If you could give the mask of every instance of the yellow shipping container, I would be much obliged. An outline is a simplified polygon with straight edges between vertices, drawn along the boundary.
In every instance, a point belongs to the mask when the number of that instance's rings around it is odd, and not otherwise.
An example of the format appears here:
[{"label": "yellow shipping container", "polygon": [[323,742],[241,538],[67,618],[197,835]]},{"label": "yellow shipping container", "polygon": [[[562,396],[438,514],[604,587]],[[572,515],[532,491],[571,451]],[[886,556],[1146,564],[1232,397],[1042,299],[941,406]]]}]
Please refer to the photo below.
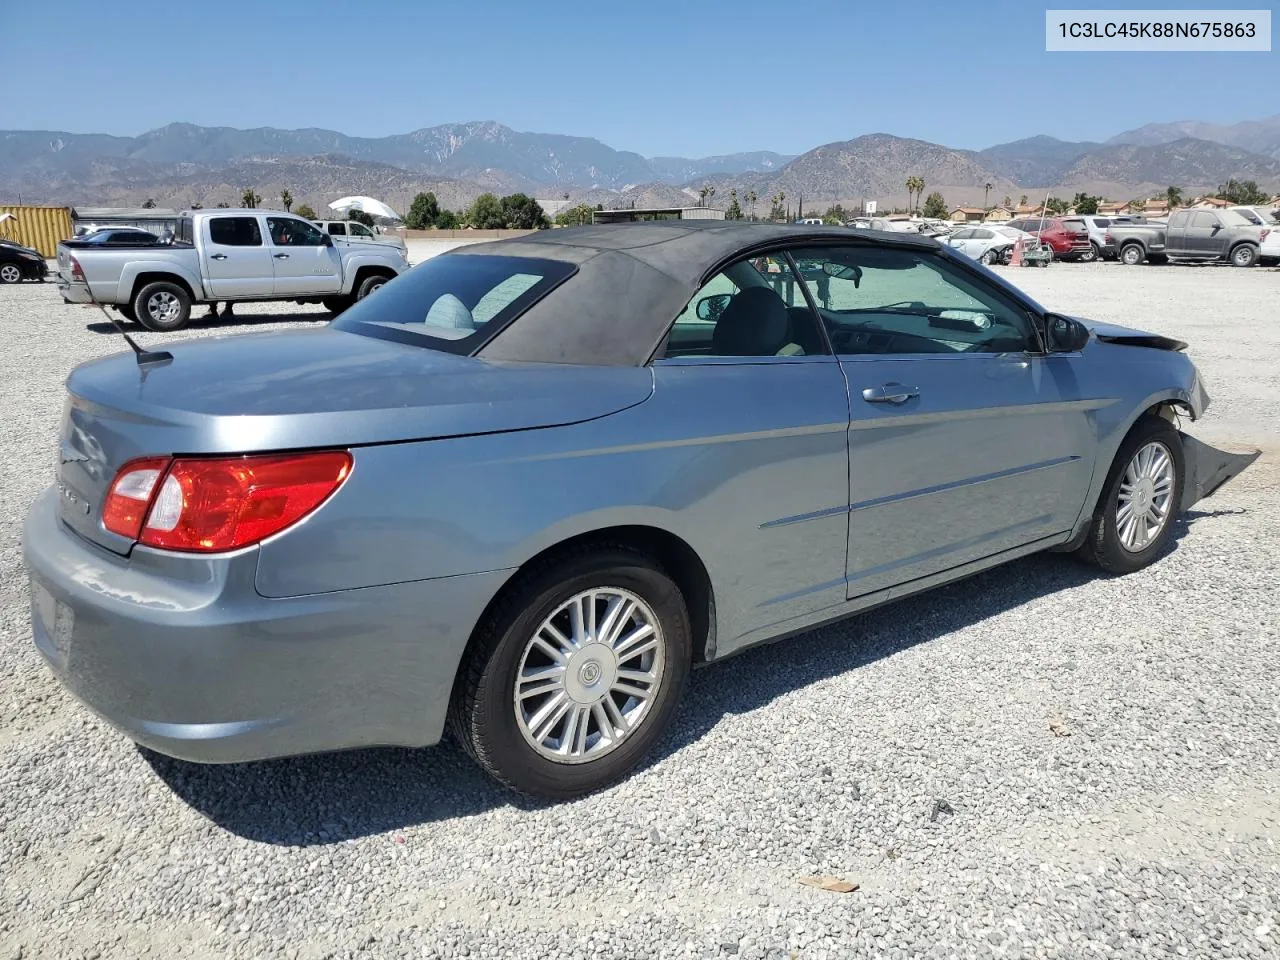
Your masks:
[{"label": "yellow shipping container", "polygon": [[7,238],[38,250],[46,258],[56,257],[56,245],[61,240],[70,238],[73,232],[70,209],[65,207],[19,206],[0,205],[0,214],[12,214],[12,218],[0,221],[0,238]]}]

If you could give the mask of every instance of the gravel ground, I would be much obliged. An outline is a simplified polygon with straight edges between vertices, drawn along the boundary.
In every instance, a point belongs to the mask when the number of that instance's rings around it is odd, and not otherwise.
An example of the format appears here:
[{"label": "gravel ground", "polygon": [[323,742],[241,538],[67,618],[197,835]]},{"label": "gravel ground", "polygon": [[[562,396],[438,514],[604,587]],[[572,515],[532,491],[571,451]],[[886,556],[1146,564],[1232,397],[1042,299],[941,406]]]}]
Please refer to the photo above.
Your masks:
[{"label": "gravel ground", "polygon": [[[50,285],[0,288],[5,481],[0,489],[0,957],[772,957],[1275,957],[1280,951],[1280,642],[1280,378],[1277,270],[1093,265],[1009,272],[1043,303],[1064,311],[1143,326],[1189,340],[1216,402],[1195,432],[1208,439],[1263,446],[1264,460],[1180,521],[1173,550],[1151,569],[1110,579],[1060,556],[1036,557],[697,672],[676,725],[651,765],[605,793],[561,806],[526,805],[495,789],[451,746],[422,751],[381,750],[244,766],[200,767],[144,754],[74,703],[53,681],[31,645],[19,526],[28,503],[49,480],[64,376],[71,364],[121,348],[92,310],[63,305]],[[322,322],[321,312],[245,307],[235,331]],[[833,874],[861,884],[856,893],[827,893],[796,882],[809,874]]]}]

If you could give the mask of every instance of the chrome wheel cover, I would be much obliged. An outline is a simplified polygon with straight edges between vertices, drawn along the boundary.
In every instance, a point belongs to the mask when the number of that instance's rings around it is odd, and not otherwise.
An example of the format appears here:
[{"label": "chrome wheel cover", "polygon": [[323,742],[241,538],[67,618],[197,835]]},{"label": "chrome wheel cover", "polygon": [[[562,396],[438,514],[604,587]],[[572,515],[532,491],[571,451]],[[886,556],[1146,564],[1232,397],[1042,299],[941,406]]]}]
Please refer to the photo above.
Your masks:
[{"label": "chrome wheel cover", "polygon": [[541,756],[556,762],[573,764],[593,761],[615,750],[644,722],[660,689],[666,665],[666,642],[655,612],[640,596],[619,587],[597,587],[579,593],[563,603],[537,627],[521,655],[513,693],[514,713],[524,741]]},{"label": "chrome wheel cover", "polygon": [[177,297],[167,291],[158,291],[148,298],[146,307],[148,315],[157,323],[167,323],[176,321],[180,313],[179,301]]},{"label": "chrome wheel cover", "polygon": [[1146,549],[1162,533],[1172,513],[1175,478],[1173,457],[1165,444],[1159,441],[1151,441],[1140,448],[1130,460],[1121,479],[1116,508],[1116,528],[1121,547],[1129,553],[1138,553]]},{"label": "chrome wheel cover", "polygon": [[4,264],[0,269],[0,279],[8,283],[15,283],[21,280],[21,272],[17,266],[13,264]]}]

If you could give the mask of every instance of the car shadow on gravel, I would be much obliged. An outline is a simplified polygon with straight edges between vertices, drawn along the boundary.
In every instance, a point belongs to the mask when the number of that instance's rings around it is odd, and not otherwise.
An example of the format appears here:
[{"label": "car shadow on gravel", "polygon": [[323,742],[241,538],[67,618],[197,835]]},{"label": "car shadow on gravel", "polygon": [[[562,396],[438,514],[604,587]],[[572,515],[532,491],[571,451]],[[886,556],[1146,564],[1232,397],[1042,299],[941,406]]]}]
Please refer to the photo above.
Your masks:
[{"label": "car shadow on gravel", "polygon": [[[504,805],[530,811],[548,805],[517,796],[489,780],[456,744],[448,741],[429,749],[378,748],[243,764],[203,765],[172,759],[139,747],[139,753],[180,799],[224,829],[252,841],[291,846],[321,845],[484,812]],[[1079,587],[1103,576],[1097,569],[1061,555],[1037,554],[975,576],[776,643],[763,645],[693,673],[675,724],[644,765],[648,767],[701,738],[726,715],[751,711],[787,694],[985,620],[1052,593]],[[1173,552],[1194,521],[1217,514],[1192,510],[1177,520],[1168,552]]]},{"label": "car shadow on gravel", "polygon": [[[231,318],[202,316],[194,317],[178,333],[195,330],[225,329],[229,331],[240,329],[289,323],[328,322],[334,315],[326,311],[262,314],[236,314]],[[119,336],[119,331],[107,320],[86,323],[86,329],[94,333]],[[126,321],[121,316],[120,321],[129,333],[145,333],[149,332],[139,324]]]}]

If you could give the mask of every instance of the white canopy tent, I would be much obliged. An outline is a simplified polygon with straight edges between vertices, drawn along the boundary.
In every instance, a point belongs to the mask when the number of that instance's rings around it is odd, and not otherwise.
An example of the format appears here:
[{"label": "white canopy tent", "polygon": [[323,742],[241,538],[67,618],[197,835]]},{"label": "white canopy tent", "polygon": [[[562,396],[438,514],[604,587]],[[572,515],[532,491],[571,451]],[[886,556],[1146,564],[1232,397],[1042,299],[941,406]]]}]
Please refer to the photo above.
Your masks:
[{"label": "white canopy tent", "polygon": [[353,209],[358,210],[375,217],[392,220],[401,220],[402,218],[399,214],[386,204],[374,198],[362,196],[351,196],[339,199],[329,204],[330,209],[340,213],[346,213]]}]

